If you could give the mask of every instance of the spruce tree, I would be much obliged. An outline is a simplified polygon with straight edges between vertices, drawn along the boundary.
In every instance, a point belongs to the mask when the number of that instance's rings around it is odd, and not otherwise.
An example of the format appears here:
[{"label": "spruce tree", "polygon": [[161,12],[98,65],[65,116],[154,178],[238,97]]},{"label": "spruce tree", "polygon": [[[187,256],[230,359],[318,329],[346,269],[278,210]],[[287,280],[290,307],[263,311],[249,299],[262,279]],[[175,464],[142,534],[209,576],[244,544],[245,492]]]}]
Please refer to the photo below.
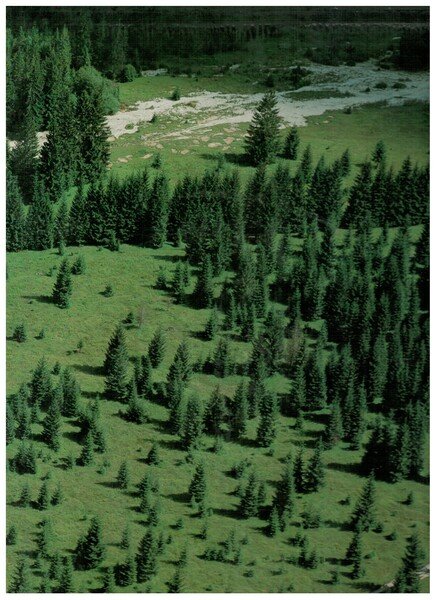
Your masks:
[{"label": "spruce tree", "polygon": [[152,367],[150,359],[148,354],[141,356],[140,361],[140,370],[137,374],[136,380],[137,390],[140,395],[145,396],[149,396],[152,392],[152,378],[151,380]]},{"label": "spruce tree", "polygon": [[14,525],[13,525],[9,527],[9,528],[6,535],[6,545],[15,545],[17,541],[17,531]]},{"label": "spruce tree", "polygon": [[88,237],[89,216],[87,210],[87,198],[82,181],[80,181],[75,195],[72,202],[69,214],[68,229],[67,240],[69,245],[81,246],[84,245]]},{"label": "spruce tree", "polygon": [[6,250],[9,252],[16,252],[25,249],[27,241],[26,238],[26,219],[24,206],[16,177],[7,168],[6,175]]},{"label": "spruce tree", "polygon": [[115,580],[114,571],[113,567],[109,566],[106,570],[106,571],[103,578],[103,592],[106,593],[114,593],[115,591]]},{"label": "spruce tree", "polygon": [[116,479],[118,487],[125,490],[129,487],[130,480],[130,476],[128,466],[126,461],[123,461],[120,466]]},{"label": "spruce tree", "polygon": [[295,486],[294,467],[291,460],[288,460],[286,464],[280,480],[279,480],[273,502],[274,507],[276,507],[280,519],[281,529],[284,529],[290,518],[292,518],[295,507]]},{"label": "spruce tree", "polygon": [[68,555],[63,558],[63,566],[59,580],[59,584],[57,588],[57,593],[74,593],[73,570],[73,565],[71,557]]},{"label": "spruce tree", "polygon": [[156,574],[157,568],[157,543],[153,529],[149,528],[146,534],[144,535],[139,544],[136,559],[137,582],[142,583],[148,581],[152,576]]},{"label": "spruce tree", "polygon": [[266,94],[257,106],[254,112],[253,118],[247,132],[246,147],[246,151],[249,162],[255,166],[267,162],[271,162],[277,153],[279,148],[279,132],[280,120],[278,112],[276,94],[272,91]]},{"label": "spruce tree", "polygon": [[195,472],[189,486],[188,493],[190,497],[199,507],[202,513],[204,512],[206,504],[207,492],[207,486],[205,468],[204,464],[205,463],[201,462],[197,464]]},{"label": "spruce tree", "polygon": [[48,489],[47,482],[44,481],[40,489],[36,502],[36,507],[40,510],[47,510],[50,504],[50,501]]},{"label": "spruce tree", "polygon": [[21,557],[18,561],[15,568],[10,587],[9,585],[8,593],[31,593],[31,587],[29,567],[28,565],[27,558]]},{"label": "spruce tree", "polygon": [[218,315],[216,308],[212,308],[208,321],[206,323],[204,333],[204,338],[210,341],[214,339],[218,331],[219,324]]},{"label": "spruce tree", "polygon": [[235,393],[232,404],[232,410],[231,431],[232,435],[238,440],[245,436],[247,431],[248,415],[248,409],[247,390],[243,381],[238,386]]},{"label": "spruce tree", "polygon": [[146,463],[150,465],[159,466],[162,461],[161,460],[159,452],[159,446],[157,442],[153,442],[153,443],[148,454],[146,459]]},{"label": "spruce tree", "polygon": [[309,144],[305,149],[301,161],[300,166],[300,170],[304,183],[308,183],[311,177],[312,173],[312,150]]},{"label": "spruce tree", "polygon": [[258,490],[259,484],[257,476],[254,472],[251,472],[241,498],[239,509],[239,514],[244,518],[248,518],[253,517],[258,515],[259,508],[258,501]]},{"label": "spruce tree", "polygon": [[80,538],[74,552],[74,560],[75,568],[79,570],[86,570],[93,569],[101,563],[105,556],[105,550],[102,541],[101,523],[98,518],[93,517],[91,521],[90,525],[86,534]]},{"label": "spruce tree", "polygon": [[35,184],[35,189],[33,201],[28,210],[26,221],[26,230],[27,248],[34,250],[43,250],[51,248],[53,244],[53,217],[52,204],[49,199],[42,183],[38,180]]},{"label": "spruce tree", "polygon": [[153,248],[161,248],[167,237],[168,203],[168,181],[164,175],[160,174],[154,180],[150,196],[148,200],[148,220],[147,245]]},{"label": "spruce tree", "polygon": [[279,533],[280,529],[280,523],[279,514],[276,506],[274,505],[271,510],[269,515],[267,531],[269,537],[275,537]]},{"label": "spruce tree", "polygon": [[94,452],[95,448],[94,439],[90,430],[86,436],[79,459],[79,464],[83,466],[87,466],[92,464],[94,460]]},{"label": "spruce tree", "polygon": [[206,255],[201,263],[198,275],[196,286],[194,290],[193,296],[195,303],[198,308],[212,308],[214,297],[214,290],[212,268],[210,256]]},{"label": "spruce tree", "polygon": [[164,356],[166,343],[165,338],[163,331],[160,326],[156,331],[149,345],[148,354],[152,367],[156,369],[162,361]]},{"label": "spruce tree", "polygon": [[81,390],[79,385],[70,368],[66,366],[62,371],[60,378],[60,384],[62,388],[62,397],[63,399],[61,409],[62,414],[67,417],[73,417],[77,416],[78,409]]},{"label": "spruce tree", "polygon": [[352,514],[350,523],[353,528],[360,528],[364,531],[369,531],[375,522],[375,515],[374,511],[375,507],[375,489],[374,476],[370,475],[364,485],[360,496],[357,502],[354,510]]},{"label": "spruce tree", "polygon": [[184,577],[182,568],[178,567],[177,568],[172,578],[168,583],[168,593],[183,593],[183,583]]},{"label": "spruce tree", "polygon": [[404,556],[402,559],[402,565],[397,574],[393,590],[394,592],[419,593],[420,589],[418,572],[423,563],[423,553],[420,546],[419,535],[415,532],[409,537]]},{"label": "spruce tree", "polygon": [[322,457],[322,453],[324,449],[321,438],[317,443],[313,456],[308,463],[306,472],[305,491],[312,492],[316,492],[325,484],[325,466]]},{"label": "spruce tree", "polygon": [[118,325],[109,342],[105,357],[104,366],[104,371],[106,376],[105,383],[105,393],[108,398],[124,402],[126,398],[127,390],[127,373],[129,361],[127,350],[124,330],[121,325]]},{"label": "spruce tree", "polygon": [[61,263],[53,290],[53,301],[59,308],[68,308],[70,305],[70,301],[72,293],[72,286],[71,269],[68,260],[64,259]]},{"label": "spruce tree", "polygon": [[259,407],[260,419],[257,434],[257,444],[263,447],[270,447],[275,440],[277,431],[277,425],[278,409],[276,395],[269,393],[264,395]]},{"label": "spruce tree", "polygon": [[136,561],[134,557],[129,553],[124,563],[117,563],[115,570],[115,574],[116,584],[120,586],[130,586],[136,582]]},{"label": "spruce tree", "polygon": [[326,449],[331,449],[341,440],[343,433],[341,411],[339,402],[336,401],[332,403],[331,410],[323,437],[324,445]]},{"label": "spruce tree", "polygon": [[197,448],[199,446],[204,428],[203,409],[200,401],[197,396],[192,396],[188,401],[186,409],[186,416],[182,435],[182,439],[185,449]]},{"label": "spruce tree", "polygon": [[43,427],[42,438],[52,450],[56,452],[60,449],[60,438],[61,416],[59,402],[55,393],[46,416],[43,423]]},{"label": "spruce tree", "polygon": [[284,157],[290,160],[296,160],[298,155],[298,149],[300,141],[298,131],[294,125],[291,129],[287,135],[284,146],[283,153]]}]

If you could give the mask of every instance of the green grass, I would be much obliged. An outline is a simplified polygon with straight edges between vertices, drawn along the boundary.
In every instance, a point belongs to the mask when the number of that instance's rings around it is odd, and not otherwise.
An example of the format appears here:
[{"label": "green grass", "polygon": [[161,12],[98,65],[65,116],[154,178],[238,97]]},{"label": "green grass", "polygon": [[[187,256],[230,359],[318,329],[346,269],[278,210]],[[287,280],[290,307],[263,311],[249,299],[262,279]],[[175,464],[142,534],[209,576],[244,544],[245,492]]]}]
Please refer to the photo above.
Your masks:
[{"label": "green grass", "polygon": [[[384,140],[388,156],[388,162],[397,170],[408,155],[421,166],[429,162],[429,114],[428,105],[415,103],[404,106],[392,107],[381,105],[373,105],[357,108],[349,115],[339,111],[329,111],[320,116],[307,118],[307,126],[299,128],[302,148],[310,142],[315,163],[323,154],[328,162],[332,162],[348,147],[353,161],[351,177],[357,173],[359,164],[370,156],[378,139]],[[156,123],[142,124],[138,132],[125,134],[111,143],[112,172],[122,177],[151,164],[155,153],[159,152],[163,160],[163,168],[173,186],[184,174],[200,175],[207,169],[215,168],[221,153],[225,155],[230,166],[244,153],[243,137],[247,128],[247,124],[222,125],[187,133],[188,140],[162,137],[175,130],[180,131],[192,125],[185,120],[174,121],[161,116]],[[253,167],[238,165],[243,182],[254,172]],[[294,172],[299,161],[286,161]],[[161,144],[162,148],[150,145],[155,141]],[[232,142],[226,145],[226,138],[234,138]],[[283,140],[288,129],[282,131]],[[221,144],[212,148],[208,144]],[[224,129],[236,129],[230,133]],[[147,79],[155,81],[160,77]],[[120,158],[128,162],[119,162]],[[270,170],[276,168],[271,164]]]},{"label": "green grass", "polygon": [[[334,560],[342,559],[351,535],[340,526],[349,516],[364,481],[353,472],[352,465],[359,460],[360,453],[347,450],[344,444],[324,454],[328,467],[326,486],[317,495],[306,495],[298,500],[296,519],[308,504],[320,511],[324,523],[320,529],[307,531],[310,544],[327,560],[316,571],[307,570],[282,562],[281,558],[296,555],[298,551],[288,540],[300,530],[294,525],[271,541],[263,532],[264,522],[258,519],[240,520],[234,517],[238,499],[232,494],[238,482],[227,474],[233,464],[245,457],[250,458],[268,485],[268,504],[283,467],[280,461],[298,442],[306,443],[306,456],[310,455],[314,437],[322,427],[317,421],[306,420],[304,434],[297,434],[292,418],[281,418],[279,432],[273,455],[257,447],[226,442],[221,454],[210,453],[213,439],[205,438],[204,450],[197,454],[207,460],[211,506],[217,510],[209,519],[210,539],[206,542],[196,538],[202,526],[185,497],[194,468],[185,461],[186,454],[176,447],[177,438],[166,433],[163,426],[168,412],[161,406],[149,403],[151,421],[143,426],[128,424],[117,415],[121,405],[101,399],[99,403],[108,441],[107,456],[97,455],[96,465],[65,471],[58,466],[57,457],[47,462],[38,459],[38,473],[34,476],[8,474],[7,519],[18,529],[18,544],[8,548],[8,575],[9,579],[20,552],[34,552],[37,523],[46,516],[52,520],[56,538],[55,546],[64,553],[74,549],[80,534],[86,530],[91,516],[98,515],[102,519],[107,555],[104,565],[112,565],[126,556],[118,546],[125,523],[131,523],[134,550],[145,529],[135,508],[140,502],[131,495],[137,482],[149,468],[142,463],[154,439],[160,442],[163,465],[156,469],[162,488],[162,528],[174,538],[159,562],[159,573],[152,583],[152,592],[163,592],[175,569],[173,562],[187,542],[189,554],[189,567],[186,572],[185,590],[191,592],[273,592],[292,585],[297,592],[361,592],[391,579],[399,566],[406,538],[416,526],[428,555],[429,494],[427,485],[409,481],[392,484],[377,482],[377,518],[384,523],[384,532],[364,534],[364,554],[375,552],[374,558],[365,560],[367,574],[357,583],[348,578],[349,567],[339,566],[341,581],[335,588],[328,584]],[[38,359],[43,355],[51,367],[58,359],[62,366],[71,365],[81,385],[84,405],[103,390],[103,378],[94,370],[102,365],[108,340],[116,324],[131,311],[143,314],[142,327],[127,330],[128,349],[131,356],[145,352],[156,326],[162,324],[167,335],[167,348],[163,364],[154,373],[155,382],[164,381],[179,341],[187,337],[193,358],[206,355],[215,347],[215,342],[205,342],[198,338],[208,317],[208,311],[175,305],[167,294],[153,288],[160,265],[171,271],[182,251],[168,246],[156,251],[123,245],[119,254],[88,247],[80,249],[87,263],[87,274],[75,277],[71,309],[61,310],[49,302],[54,280],[46,272],[61,260],[55,251],[25,252],[8,255],[7,334],[11,335],[14,325],[25,322],[29,338],[24,344],[7,341],[7,392],[15,392],[20,383],[29,379]],[[14,506],[24,482],[28,481],[35,499],[43,476],[51,472],[50,489],[61,481],[66,501],[59,507],[51,507],[46,513]],[[204,561],[200,557],[206,547],[223,540],[234,527],[238,539],[247,535],[249,542],[243,549],[243,564],[239,566]],[[188,388],[206,401],[217,384],[223,393],[232,394],[240,378],[236,376],[220,379],[202,374],[194,374]],[[78,430],[72,421],[65,421],[59,458],[80,453],[81,447],[67,434]],[[77,591],[97,590],[101,584],[101,575],[96,571],[75,574]],[[133,479],[128,494],[112,486],[120,463],[126,459]],[[250,354],[250,344],[231,341],[232,352],[238,362],[246,361]],[[286,391],[290,383],[283,376],[276,376],[268,382],[277,393]],[[106,299],[101,294],[107,284],[113,285],[114,296]],[[414,492],[415,502],[411,507],[402,504],[410,490]],[[105,457],[111,461],[105,474],[97,473]],[[186,528],[177,530],[171,528],[181,516]],[[398,541],[387,541],[385,535],[397,530]],[[116,591],[144,591],[144,584]],[[254,439],[256,422],[251,422],[248,438]],[[15,454],[18,442],[7,448],[9,457]],[[47,333],[42,341],[35,338],[43,327]],[[80,339],[85,343],[81,353],[74,352]],[[352,497],[351,507],[339,503],[348,496]],[[35,445],[48,455],[47,448],[37,440]],[[67,254],[77,255],[78,248],[68,248]],[[255,572],[251,578],[244,575],[250,568]]]}]

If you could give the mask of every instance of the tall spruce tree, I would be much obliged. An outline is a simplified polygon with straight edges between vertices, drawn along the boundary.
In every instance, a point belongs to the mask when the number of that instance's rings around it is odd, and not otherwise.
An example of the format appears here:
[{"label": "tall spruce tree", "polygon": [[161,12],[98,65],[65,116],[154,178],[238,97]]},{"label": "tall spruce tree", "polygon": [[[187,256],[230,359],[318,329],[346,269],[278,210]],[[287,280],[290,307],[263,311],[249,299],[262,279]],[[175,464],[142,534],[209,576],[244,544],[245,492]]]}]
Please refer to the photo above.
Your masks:
[{"label": "tall spruce tree", "polygon": [[102,540],[101,524],[99,519],[97,517],[93,517],[89,527],[87,533],[80,538],[74,552],[74,564],[76,569],[81,570],[86,570],[93,569],[101,563],[105,556],[105,549]]},{"label": "tall spruce tree", "polygon": [[122,326],[118,325],[109,342],[105,357],[104,366],[104,371],[106,376],[105,383],[105,392],[108,398],[124,402],[126,398],[127,390],[127,374],[129,361],[124,330]]},{"label": "tall spruce tree", "polygon": [[61,263],[53,290],[53,301],[59,308],[69,308],[72,292],[72,285],[71,268],[67,259],[64,259]]},{"label": "tall spruce tree", "polygon": [[294,125],[291,129],[287,135],[284,146],[283,153],[284,157],[290,160],[296,160],[298,155],[298,149],[300,141],[298,131]]},{"label": "tall spruce tree", "polygon": [[17,178],[11,172],[8,168],[6,174],[6,250],[9,252],[16,252],[25,249],[26,245],[26,222],[25,211],[21,193],[18,184]]},{"label": "tall spruce tree", "polygon": [[255,109],[252,121],[248,129],[246,143],[246,152],[250,163],[255,166],[267,162],[271,162],[279,150],[279,132],[280,120],[276,96],[272,90],[266,94]]}]

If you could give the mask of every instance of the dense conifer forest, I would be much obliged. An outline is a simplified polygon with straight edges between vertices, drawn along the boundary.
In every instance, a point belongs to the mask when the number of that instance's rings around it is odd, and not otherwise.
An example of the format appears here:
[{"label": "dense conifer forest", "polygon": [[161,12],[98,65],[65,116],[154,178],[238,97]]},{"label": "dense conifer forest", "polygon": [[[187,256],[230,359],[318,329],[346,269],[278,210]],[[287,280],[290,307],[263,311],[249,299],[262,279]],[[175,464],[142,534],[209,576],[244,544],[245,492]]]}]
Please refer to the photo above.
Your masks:
[{"label": "dense conifer forest", "polygon": [[[377,68],[425,73],[428,68],[428,10],[399,9],[239,8],[231,19],[225,8],[88,8],[8,7],[7,98],[6,231],[8,307],[8,394],[6,403],[8,592],[27,592],[371,592],[392,580],[392,592],[423,592],[428,582],[418,575],[428,562],[429,410],[429,174],[427,137],[411,132],[423,153],[414,157],[383,129],[384,112],[397,109],[377,103],[370,138],[356,136],[359,153],[320,137],[319,145],[307,140],[304,127],[284,123],[278,102],[281,90],[298,90],[313,63],[353,65],[381,58]],[[158,153],[141,169],[113,168],[116,141],[106,117],[128,111],[123,94],[134,94],[147,69],[166,69],[175,80],[169,102],[180,102],[180,86],[206,66],[254,44],[274,54],[297,31],[302,32],[282,79],[277,69],[267,73],[237,154],[221,152],[205,171],[176,168]],[[377,35],[377,53],[369,39],[380,20],[392,25],[389,43]],[[356,24],[353,42],[344,42],[334,23]],[[427,105],[411,102],[403,107],[422,118]],[[362,118],[354,107],[343,111],[353,124]],[[213,85],[232,77],[228,64]],[[321,43],[309,52],[307,45],[317,34]],[[253,86],[248,69],[243,85]]]}]

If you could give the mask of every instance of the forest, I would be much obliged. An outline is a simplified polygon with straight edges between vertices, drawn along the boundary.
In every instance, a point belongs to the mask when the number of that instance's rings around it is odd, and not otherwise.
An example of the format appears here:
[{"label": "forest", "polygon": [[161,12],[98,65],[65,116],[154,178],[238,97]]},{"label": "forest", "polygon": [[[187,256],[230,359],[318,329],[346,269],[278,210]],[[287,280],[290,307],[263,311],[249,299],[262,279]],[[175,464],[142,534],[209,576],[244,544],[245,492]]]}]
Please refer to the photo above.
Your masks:
[{"label": "forest", "polygon": [[[428,9],[382,8],[341,9],[240,7],[234,16],[222,8],[93,7],[87,8],[7,7],[6,277],[7,281],[7,584],[9,593],[375,592],[389,582],[389,591],[413,593],[428,591],[429,533],[429,217],[428,99],[406,95],[419,85],[428,92]],[[248,118],[238,110],[224,116],[202,114],[198,100],[217,94],[253,98]],[[304,124],[284,117],[283,107],[316,100],[327,108],[306,113]],[[115,133],[116,121],[149,101],[153,116]],[[348,81],[359,67],[368,87],[355,95],[338,84],[339,73]],[[337,88],[321,88],[331,68]],[[335,24],[350,21],[349,41]],[[374,100],[360,106],[357,94],[375,94]],[[326,104],[333,97],[342,111]]]}]

